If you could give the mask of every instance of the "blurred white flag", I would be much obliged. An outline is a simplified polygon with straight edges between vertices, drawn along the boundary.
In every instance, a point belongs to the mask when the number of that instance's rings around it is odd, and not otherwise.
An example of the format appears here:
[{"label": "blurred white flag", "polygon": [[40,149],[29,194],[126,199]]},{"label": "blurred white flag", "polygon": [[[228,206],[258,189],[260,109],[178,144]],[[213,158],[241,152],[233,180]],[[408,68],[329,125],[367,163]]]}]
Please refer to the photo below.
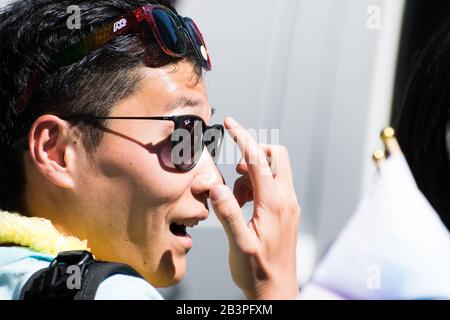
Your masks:
[{"label": "blurred white flag", "polygon": [[450,299],[450,234],[426,199],[418,189],[403,154],[395,154],[388,158],[382,165],[374,180],[371,190],[363,199],[356,212],[327,253],[315,272],[310,283],[302,292],[302,299],[326,299],[340,297],[344,299]]}]

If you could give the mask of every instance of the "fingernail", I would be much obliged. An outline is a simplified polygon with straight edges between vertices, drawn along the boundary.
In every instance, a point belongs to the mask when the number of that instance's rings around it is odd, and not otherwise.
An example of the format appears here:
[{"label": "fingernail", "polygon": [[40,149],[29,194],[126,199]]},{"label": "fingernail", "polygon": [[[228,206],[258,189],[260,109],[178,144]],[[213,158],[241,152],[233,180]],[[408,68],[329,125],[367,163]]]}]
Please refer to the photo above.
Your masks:
[{"label": "fingernail", "polygon": [[230,192],[229,188],[223,185],[218,185],[220,186],[217,186],[211,190],[210,195],[212,201],[217,201],[225,198],[229,196]]}]

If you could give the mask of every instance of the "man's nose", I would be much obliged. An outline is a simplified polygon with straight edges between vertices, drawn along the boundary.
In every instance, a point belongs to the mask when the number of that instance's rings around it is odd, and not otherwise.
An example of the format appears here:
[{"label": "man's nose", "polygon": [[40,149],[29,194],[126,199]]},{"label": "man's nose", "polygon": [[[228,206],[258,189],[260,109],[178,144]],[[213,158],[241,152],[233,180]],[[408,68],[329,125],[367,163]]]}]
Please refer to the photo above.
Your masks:
[{"label": "man's nose", "polygon": [[205,148],[195,168],[195,176],[194,180],[192,184],[192,190],[193,194],[199,194],[204,192],[208,192],[214,185],[221,184],[225,184],[225,182],[222,175],[218,169],[213,159],[206,148]]}]

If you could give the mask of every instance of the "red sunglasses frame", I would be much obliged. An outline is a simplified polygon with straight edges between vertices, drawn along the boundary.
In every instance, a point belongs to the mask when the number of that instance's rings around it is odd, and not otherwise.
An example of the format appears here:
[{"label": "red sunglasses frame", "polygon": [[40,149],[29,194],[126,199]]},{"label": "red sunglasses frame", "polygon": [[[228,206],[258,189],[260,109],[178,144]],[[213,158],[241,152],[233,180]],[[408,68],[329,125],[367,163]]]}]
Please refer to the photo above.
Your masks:
[{"label": "red sunglasses frame", "polygon": [[[212,69],[211,61],[203,36],[198,27],[192,19],[179,16],[169,9],[161,5],[145,5],[134,10],[131,14],[125,15],[115,19],[111,22],[106,24],[96,31],[86,36],[85,38],[64,50],[51,60],[52,64],[45,69],[40,68],[34,73],[25,89],[18,99],[16,105],[15,110],[17,114],[22,113],[26,108],[32,96],[33,92],[47,73],[58,68],[72,64],[111,41],[116,37],[130,33],[136,32],[141,35],[141,39],[144,45],[146,44],[143,38],[144,29],[136,30],[136,27],[145,20],[153,33],[160,47],[166,55],[177,57],[182,57],[187,53],[188,43],[193,47],[198,59],[202,62],[202,66],[207,72]],[[153,15],[153,10],[162,10],[171,17],[177,28],[176,32],[183,37],[185,43],[183,52],[178,53],[173,51],[166,47],[159,31]],[[203,49],[198,47],[193,38],[196,35],[202,44]],[[197,34],[193,35],[189,32],[188,23]]]},{"label": "red sunglasses frame", "polygon": [[[179,32],[181,32],[185,38],[191,45],[194,49],[199,59],[204,62],[203,66],[207,71],[211,71],[211,62],[203,36],[195,22],[190,18],[177,16],[174,12],[161,5],[146,5],[135,10],[132,15],[124,16],[115,22],[111,23],[113,26],[113,34],[118,35],[125,34],[131,30],[136,24],[145,21],[148,23],[158,43],[163,51],[168,55],[176,57],[181,57],[185,55],[187,50],[187,45],[184,49],[184,52],[178,53],[171,50],[166,47],[156,24],[153,14],[153,10],[162,10],[170,16],[177,26]],[[203,46],[205,55],[200,50],[193,39],[193,35],[189,33],[187,24],[191,24],[191,26],[195,32]]]}]

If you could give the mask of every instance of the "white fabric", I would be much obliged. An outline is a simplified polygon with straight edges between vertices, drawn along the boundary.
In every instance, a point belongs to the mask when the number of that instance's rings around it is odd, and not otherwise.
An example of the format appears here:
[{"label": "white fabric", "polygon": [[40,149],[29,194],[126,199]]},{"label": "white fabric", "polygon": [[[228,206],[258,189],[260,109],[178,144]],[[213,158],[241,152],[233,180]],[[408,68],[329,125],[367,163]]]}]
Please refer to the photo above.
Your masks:
[{"label": "white fabric", "polygon": [[[374,180],[372,188],[359,205],[358,209],[317,268],[310,285],[305,288],[303,298],[307,299],[310,286],[319,287],[347,299],[450,299],[450,234],[426,199],[418,189],[403,155],[394,155],[385,161]],[[326,294],[323,299],[329,298]]]},{"label": "white fabric", "polygon": [[297,299],[298,300],[343,300],[343,298],[328,290],[322,287],[318,286],[313,283],[311,283],[303,289],[300,293]]}]

